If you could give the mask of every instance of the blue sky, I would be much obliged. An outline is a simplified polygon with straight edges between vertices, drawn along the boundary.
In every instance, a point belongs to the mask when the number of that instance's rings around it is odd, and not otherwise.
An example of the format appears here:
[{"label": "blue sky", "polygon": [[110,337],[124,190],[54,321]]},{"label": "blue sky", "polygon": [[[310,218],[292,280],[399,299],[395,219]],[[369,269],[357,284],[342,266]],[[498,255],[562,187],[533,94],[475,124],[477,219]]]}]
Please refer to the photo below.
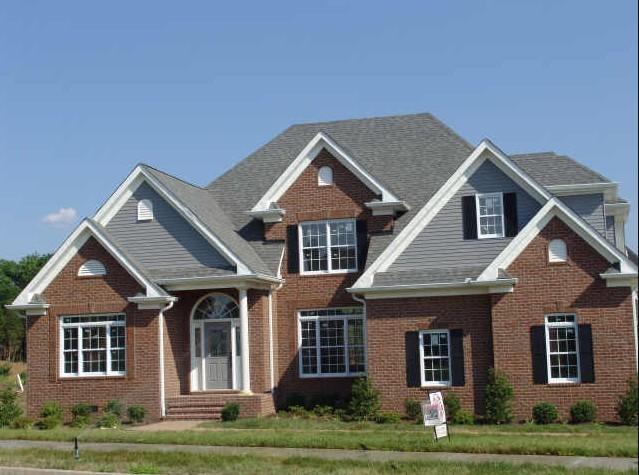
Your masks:
[{"label": "blue sky", "polygon": [[619,192],[633,204],[627,242],[637,249],[637,1],[543,1],[297,2],[23,1],[4,0],[0,6],[0,257],[15,259],[33,251],[48,252],[56,248],[82,216],[91,215],[138,162],[145,162],[202,186],[292,123],[431,111],[474,144],[488,136],[508,154],[552,150],[575,158],[621,184]]}]

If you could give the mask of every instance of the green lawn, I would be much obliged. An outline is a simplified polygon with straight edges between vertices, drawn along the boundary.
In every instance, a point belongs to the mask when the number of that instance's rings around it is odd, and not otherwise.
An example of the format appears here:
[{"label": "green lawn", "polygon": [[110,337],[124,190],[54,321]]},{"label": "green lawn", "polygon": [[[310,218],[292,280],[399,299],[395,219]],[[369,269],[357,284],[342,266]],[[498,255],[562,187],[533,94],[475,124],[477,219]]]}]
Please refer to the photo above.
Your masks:
[{"label": "green lawn", "polygon": [[406,423],[391,425],[368,423],[348,423],[337,421],[304,420],[284,418],[242,419],[231,423],[208,423],[200,430],[172,432],[140,432],[126,429],[116,430],[86,429],[82,431],[65,427],[49,431],[0,429],[0,439],[62,440],[70,441],[78,434],[82,440],[96,442],[167,443],[194,445],[213,445],[308,448],[343,448],[348,449],[414,451],[446,451],[474,453],[531,454],[638,457],[637,428],[599,425],[574,426],[568,425],[537,426],[533,425],[481,426],[451,426],[451,441],[445,440],[433,444],[429,432],[419,425]]},{"label": "green lawn", "polygon": [[121,451],[105,453],[100,452],[82,451],[80,461],[76,461],[70,451],[23,449],[19,450],[0,450],[0,465],[21,466],[74,470],[102,471],[145,474],[257,474],[264,475],[275,474],[279,475],[294,474],[346,474],[350,475],[369,474],[415,474],[434,475],[444,473],[448,475],[497,475],[520,474],[566,475],[571,474],[598,475],[623,473],[604,470],[585,469],[571,470],[566,468],[534,465],[514,465],[495,463],[468,464],[430,461],[426,462],[387,462],[329,461],[310,458],[277,458],[253,456],[227,456],[176,452],[166,453]]}]

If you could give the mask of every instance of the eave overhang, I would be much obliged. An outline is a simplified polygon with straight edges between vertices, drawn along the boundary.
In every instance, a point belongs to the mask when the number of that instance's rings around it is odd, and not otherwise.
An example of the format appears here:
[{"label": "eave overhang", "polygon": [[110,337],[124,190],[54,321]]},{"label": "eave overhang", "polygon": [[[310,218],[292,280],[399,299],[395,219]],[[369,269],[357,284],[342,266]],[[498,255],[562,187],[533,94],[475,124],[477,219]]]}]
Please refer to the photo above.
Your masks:
[{"label": "eave overhang", "polygon": [[518,281],[515,277],[510,279],[499,279],[492,281],[480,281],[468,279],[464,282],[442,283],[417,284],[395,285],[387,286],[355,287],[347,288],[347,292],[358,295],[364,296],[367,300],[398,298],[444,296],[489,294],[496,293],[511,293]]}]

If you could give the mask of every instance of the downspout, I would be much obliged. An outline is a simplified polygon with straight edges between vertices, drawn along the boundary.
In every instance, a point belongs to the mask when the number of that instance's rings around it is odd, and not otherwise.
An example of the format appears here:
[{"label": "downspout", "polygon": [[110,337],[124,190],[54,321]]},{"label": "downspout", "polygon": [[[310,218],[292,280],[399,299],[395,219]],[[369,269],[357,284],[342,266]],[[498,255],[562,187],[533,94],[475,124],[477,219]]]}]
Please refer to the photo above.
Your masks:
[{"label": "downspout", "polygon": [[637,313],[638,309],[638,291],[636,287],[632,291],[632,302],[633,322],[633,326],[635,349],[635,353],[636,371],[639,371],[639,359],[638,322],[638,317]]},{"label": "downspout", "polygon": [[366,300],[352,293],[352,298],[356,301],[361,303],[363,307],[363,312],[364,336],[365,340],[364,349],[365,363],[366,373],[368,376],[368,342],[367,319]]},{"label": "downspout", "polygon": [[166,413],[165,381],[164,358],[164,312],[168,311],[174,306],[174,300],[171,300],[164,308],[160,310],[159,317],[159,362],[160,384],[160,395],[161,417],[165,419]]},{"label": "downspout", "polygon": [[270,379],[270,387],[272,393],[275,386],[274,359],[274,353],[273,330],[273,293],[281,289],[284,283],[281,283],[276,286],[272,286],[269,290],[268,303],[268,319],[269,341],[269,357]]}]

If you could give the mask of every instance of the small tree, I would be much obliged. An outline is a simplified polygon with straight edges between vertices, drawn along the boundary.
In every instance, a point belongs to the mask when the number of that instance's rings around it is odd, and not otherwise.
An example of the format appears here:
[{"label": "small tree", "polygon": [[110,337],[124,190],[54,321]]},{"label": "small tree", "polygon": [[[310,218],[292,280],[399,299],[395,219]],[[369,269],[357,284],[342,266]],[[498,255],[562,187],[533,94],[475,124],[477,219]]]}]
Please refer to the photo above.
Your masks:
[{"label": "small tree", "polygon": [[40,427],[44,429],[52,429],[58,426],[62,423],[63,419],[63,410],[59,403],[52,401],[48,401],[43,404],[40,415],[42,420],[39,423]]},{"label": "small tree", "polygon": [[17,393],[11,388],[5,388],[0,394],[0,427],[8,426],[22,415],[23,411],[19,406],[17,402]]},{"label": "small tree", "polygon": [[420,402],[414,399],[406,399],[404,402],[405,410],[407,418],[417,421],[421,420],[422,415],[421,410],[421,406]]},{"label": "small tree", "polygon": [[461,409],[461,404],[459,399],[456,394],[451,392],[447,392],[443,397],[446,413],[447,419],[452,422],[457,418],[457,416]]},{"label": "small tree", "polygon": [[379,395],[377,390],[373,386],[369,378],[359,378],[353,383],[351,400],[349,404],[349,414],[356,420],[375,420],[379,413],[380,409]]},{"label": "small tree", "polygon": [[486,421],[493,424],[497,424],[508,423],[512,421],[512,402],[514,398],[514,392],[505,374],[491,367],[488,371],[488,383],[486,389],[486,409],[485,413]]},{"label": "small tree", "polygon": [[628,388],[625,394],[619,397],[616,410],[619,418],[624,424],[638,426],[638,409],[639,399],[637,378],[636,376],[628,380]]}]

